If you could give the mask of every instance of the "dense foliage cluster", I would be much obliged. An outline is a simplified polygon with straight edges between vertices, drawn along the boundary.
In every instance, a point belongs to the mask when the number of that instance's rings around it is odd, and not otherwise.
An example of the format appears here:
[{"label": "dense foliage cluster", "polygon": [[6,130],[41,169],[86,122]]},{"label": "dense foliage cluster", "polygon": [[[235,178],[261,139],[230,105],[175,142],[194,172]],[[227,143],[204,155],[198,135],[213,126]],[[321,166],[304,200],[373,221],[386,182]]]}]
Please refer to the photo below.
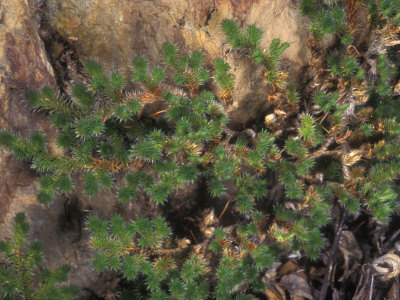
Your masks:
[{"label": "dense foliage cluster", "polygon": [[[225,92],[223,97],[232,97],[235,83],[228,64],[221,59],[214,60],[214,71],[204,68],[201,51],[182,55],[172,43],[166,43],[163,48],[166,70],[161,66],[150,69],[147,61],[141,57],[134,59],[132,80],[141,87],[135,92],[126,92],[128,83],[120,73],[106,74],[99,63],[91,61],[86,64],[88,84],[79,83],[72,88],[72,98],[61,98],[50,88],[27,92],[27,100],[33,108],[48,111],[51,121],[58,131],[57,146],[63,150],[63,155],[49,151],[45,135],[34,131],[28,139],[9,132],[0,132],[0,143],[12,151],[15,158],[31,162],[34,169],[41,173],[39,201],[45,203],[54,199],[60,193],[69,193],[75,188],[71,175],[82,172],[87,195],[96,196],[101,189],[110,189],[114,184],[114,175],[125,173],[125,184],[118,188],[117,199],[123,204],[133,201],[143,192],[161,206],[173,193],[202,178],[206,179],[210,197],[229,200],[241,217],[234,230],[216,227],[206,246],[196,252],[187,243],[175,239],[163,218],[149,220],[139,217],[129,222],[117,215],[107,222],[96,216],[90,217],[87,223],[91,235],[90,246],[95,252],[93,266],[98,271],[117,270],[128,280],[144,278],[147,296],[153,299],[205,299],[210,296],[219,299],[249,299],[267,289],[262,279],[267,268],[283,254],[297,251],[311,259],[318,259],[325,242],[320,229],[331,221],[333,207],[351,214],[363,209],[383,223],[398,207],[398,188],[394,181],[400,170],[399,122],[398,95],[393,90],[393,84],[398,75],[396,56],[384,51],[375,57],[376,73],[369,77],[359,54],[342,50],[352,44],[353,29],[350,16],[334,1],[301,0],[301,13],[310,18],[311,46],[315,50],[313,61],[317,79],[322,74],[317,70],[321,66],[338,85],[330,90],[317,88],[308,103],[303,103],[295,89],[286,83],[287,74],[280,71],[279,58],[289,45],[275,38],[267,50],[260,46],[262,31],[252,24],[243,30],[232,20],[224,20],[221,26],[233,48],[250,57],[257,66],[263,69],[263,81],[271,86],[269,99],[273,104],[273,112],[266,117],[266,128],[259,131],[252,142],[240,136],[234,144],[226,144],[222,139],[228,120],[223,101],[210,92],[210,83],[213,79]],[[399,22],[398,1],[369,1],[368,7],[371,12],[371,26],[395,26]],[[266,175],[274,171],[285,191],[283,197],[274,204],[273,214],[262,210],[262,203],[268,199]],[[341,39],[341,46],[322,57],[319,42],[327,34],[337,34]]]},{"label": "dense foliage cluster", "polygon": [[9,240],[0,241],[0,252],[5,258],[5,267],[0,269],[0,298],[5,300],[10,299],[43,300],[61,299],[64,300],[73,299],[79,291],[76,287],[63,284],[66,280],[70,267],[66,265],[61,266],[54,270],[47,268],[40,268],[40,265],[43,260],[42,245],[38,240],[28,244],[27,241],[30,226],[23,213],[19,213],[14,217],[13,228],[13,235]]}]

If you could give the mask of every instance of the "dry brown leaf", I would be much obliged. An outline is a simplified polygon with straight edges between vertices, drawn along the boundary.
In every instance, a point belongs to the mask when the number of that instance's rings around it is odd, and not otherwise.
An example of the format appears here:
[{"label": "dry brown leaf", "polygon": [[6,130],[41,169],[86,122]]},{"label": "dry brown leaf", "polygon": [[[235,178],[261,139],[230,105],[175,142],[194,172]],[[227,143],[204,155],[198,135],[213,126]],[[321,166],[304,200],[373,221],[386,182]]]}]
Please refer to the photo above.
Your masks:
[{"label": "dry brown leaf", "polygon": [[282,264],[283,263],[277,262],[275,262],[267,271],[264,276],[264,280],[269,286],[269,284],[274,282],[278,276],[278,270]]},{"label": "dry brown leaf", "polygon": [[358,178],[363,178],[365,173],[365,168],[361,166],[357,166],[353,168],[352,168],[350,172],[351,172],[351,178],[355,179]]},{"label": "dry brown leaf", "polygon": [[400,40],[394,40],[390,38],[386,38],[383,40],[383,44],[388,47],[392,47],[393,46],[398,45],[400,44]]},{"label": "dry brown leaf", "polygon": [[308,299],[313,299],[312,292],[311,294],[311,289],[307,281],[303,278],[295,273],[292,273],[288,275],[285,275],[281,278],[280,283],[290,294],[292,296],[299,296],[304,297]]},{"label": "dry brown leaf", "polygon": [[372,267],[380,274],[377,275],[382,276],[382,279],[387,280],[391,279],[398,276],[400,273],[400,257],[397,255],[393,253],[389,253],[385,255],[375,259],[372,263]]},{"label": "dry brown leaf", "polygon": [[218,221],[218,220],[213,209],[210,210],[205,212],[204,215],[203,219],[200,225],[200,229],[203,234],[208,238],[211,238],[213,234]]},{"label": "dry brown leaf", "polygon": [[282,116],[286,116],[286,112],[283,111],[278,109],[275,109],[274,112],[275,115]]},{"label": "dry brown leaf", "polygon": [[387,300],[396,300],[400,299],[400,287],[398,282],[394,281],[387,295]]},{"label": "dry brown leaf", "polygon": [[274,125],[277,119],[275,114],[271,113],[272,114],[268,114],[265,118],[265,120],[264,120],[266,125],[269,126],[273,125],[273,123]]},{"label": "dry brown leaf", "polygon": [[278,270],[281,266],[283,264],[279,262],[275,262],[267,271],[264,277],[263,281],[267,284],[267,288],[264,293],[268,298],[270,300],[286,300],[285,292],[281,286],[274,281],[277,280],[278,276]]},{"label": "dry brown leaf", "polygon": [[274,283],[265,291],[265,294],[268,298],[270,300],[285,300],[286,298],[284,290],[278,284]]},{"label": "dry brown leaf", "polygon": [[400,94],[400,81],[395,85],[394,92],[397,96],[398,95]]},{"label": "dry brown leaf", "polygon": [[311,276],[312,277],[319,277],[324,275],[325,269],[321,267],[322,268],[317,268],[314,266],[313,265],[310,269],[309,273]]},{"label": "dry brown leaf", "polygon": [[283,265],[282,266],[279,270],[279,276],[288,275],[286,274],[292,273],[299,270],[300,268],[296,263],[291,260],[289,260]]},{"label": "dry brown leaf", "polygon": [[358,243],[354,235],[351,231],[342,231],[342,236],[339,242],[339,248],[343,256],[344,260],[344,272],[342,276],[339,281],[343,282],[360,266],[363,255]]},{"label": "dry brown leaf", "polygon": [[353,97],[354,96],[356,101],[358,105],[365,104],[367,101],[369,97],[368,92],[366,89],[362,89],[354,88],[352,90]]},{"label": "dry brown leaf", "polygon": [[267,296],[269,300],[282,300],[282,298],[274,292],[271,290],[269,289],[265,291],[265,295]]},{"label": "dry brown leaf", "polygon": [[[371,264],[367,264],[363,266],[361,276],[355,293],[352,300],[359,300],[370,299],[374,289],[374,279],[377,275],[381,280],[389,280],[396,277],[400,274],[400,256],[399,256],[392,252],[375,259]],[[399,299],[398,295],[399,291],[399,287],[397,283],[397,285],[391,288],[387,296],[389,300]]]},{"label": "dry brown leaf", "polygon": [[[352,131],[348,129],[344,134],[336,136],[335,139],[335,140],[338,144],[342,144],[343,143],[352,135]],[[335,132],[341,129],[341,126],[337,125],[331,128],[330,132]]]},{"label": "dry brown leaf", "polygon": [[358,150],[354,150],[346,154],[343,158],[343,164],[347,166],[351,166],[358,162],[362,157],[363,155],[363,151]]}]

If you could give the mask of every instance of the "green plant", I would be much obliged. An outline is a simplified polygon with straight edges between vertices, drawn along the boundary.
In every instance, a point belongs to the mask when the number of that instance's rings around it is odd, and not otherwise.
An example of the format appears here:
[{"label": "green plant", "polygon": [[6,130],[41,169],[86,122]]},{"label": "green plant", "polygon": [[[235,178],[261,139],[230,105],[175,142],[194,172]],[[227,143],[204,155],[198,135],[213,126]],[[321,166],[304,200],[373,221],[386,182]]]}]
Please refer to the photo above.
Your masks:
[{"label": "green plant", "polygon": [[[86,64],[89,85],[75,84],[71,99],[62,99],[51,89],[27,92],[28,102],[36,109],[48,111],[52,122],[58,130],[57,145],[65,152],[61,155],[50,152],[43,133],[33,132],[28,139],[6,131],[0,132],[0,143],[8,148],[17,159],[29,161],[37,171],[44,174],[40,181],[39,201],[45,203],[55,198],[58,193],[68,193],[75,187],[70,175],[82,173],[86,194],[94,197],[103,189],[114,187],[114,175],[124,173],[125,181],[116,194],[123,205],[145,193],[160,206],[175,192],[202,178],[206,179],[210,197],[230,203],[240,218],[232,231],[216,226],[212,237],[208,237],[200,250],[189,247],[185,242],[174,238],[164,219],[147,220],[139,216],[131,223],[115,215],[108,223],[93,215],[87,223],[91,236],[90,245],[96,253],[93,264],[97,271],[118,270],[127,281],[143,278],[148,296],[154,299],[204,299],[208,297],[219,299],[249,299],[266,288],[262,279],[266,269],[281,256],[297,250],[311,259],[318,259],[325,242],[320,229],[330,223],[332,206],[353,214],[361,209],[381,221],[386,221],[397,208],[397,190],[393,181],[400,171],[397,136],[400,131],[397,113],[387,108],[397,100],[392,91],[391,82],[396,73],[386,62],[386,56],[379,58],[377,67],[380,77],[376,82],[366,82],[363,68],[354,57],[332,52],[327,59],[330,70],[340,83],[338,90],[333,92],[317,90],[307,106],[292,86],[286,86],[285,75],[279,68],[279,58],[289,45],[275,38],[267,50],[260,46],[262,31],[252,24],[243,31],[233,20],[224,20],[221,26],[234,49],[249,55],[264,72],[262,80],[273,86],[269,96],[279,128],[273,125],[258,131],[252,140],[239,136],[235,144],[229,144],[222,138],[228,119],[223,102],[208,90],[212,73],[217,84],[228,94],[234,93],[234,81],[229,65],[221,59],[214,60],[214,72],[205,69],[201,52],[182,54],[171,42],[162,46],[167,73],[162,67],[149,68],[149,63],[140,57],[133,60],[133,81],[141,85],[141,90],[127,93],[125,79],[118,71],[107,76],[99,63],[91,61]],[[311,0],[303,0],[302,12],[312,18],[316,38],[328,33],[348,34],[343,10],[335,6],[336,1],[326,1],[320,4]],[[261,205],[267,198],[266,172],[274,172],[285,191],[281,199],[273,199],[274,211],[264,212]],[[360,142],[351,140],[352,135],[359,135]],[[352,150],[349,144],[363,145]]]},{"label": "green plant", "polygon": [[152,221],[139,217],[133,222],[126,223],[121,216],[116,215],[108,222],[102,221],[96,216],[90,217],[88,221],[88,229],[92,233],[90,245],[96,251],[93,264],[95,269],[100,272],[106,269],[121,270],[124,277],[129,280],[135,280],[140,274],[145,276],[145,284],[151,295],[151,299],[169,299],[164,287],[167,285],[172,299],[202,299],[207,298],[209,291],[205,276],[207,269],[206,262],[198,256],[192,255],[178,268],[178,258],[187,247],[186,241],[171,247],[168,242],[171,232],[164,219],[158,218]]},{"label": "green plant", "polygon": [[302,14],[310,19],[310,24],[309,28],[314,38],[318,40],[322,39],[326,35],[336,33],[343,36],[342,42],[343,40],[346,45],[351,41],[350,32],[348,28],[347,22],[346,11],[342,8],[340,6],[336,5],[338,1],[332,0],[326,1],[321,2],[316,0],[301,0],[300,11]]},{"label": "green plant", "polygon": [[39,267],[43,260],[42,245],[38,240],[27,245],[27,240],[29,232],[29,226],[23,213],[19,213],[14,217],[13,228],[13,234],[11,238],[0,242],[0,252],[4,257],[5,267],[0,268],[0,295],[1,299],[24,299],[28,300],[61,299],[73,299],[78,292],[77,287],[61,284],[67,280],[67,276],[70,269],[66,264],[54,270]]},{"label": "green plant", "polygon": [[249,51],[250,56],[256,64],[265,66],[265,71],[264,76],[265,82],[279,86],[283,84],[281,74],[278,69],[279,58],[289,46],[289,42],[281,43],[280,39],[274,38],[270,45],[268,51],[264,51],[260,46],[260,42],[262,35],[262,31],[254,25],[249,25],[244,32],[239,28],[237,23],[233,20],[225,19],[222,23],[222,29],[228,38],[228,42],[232,45],[234,49],[240,49]]},{"label": "green plant", "polygon": [[[160,82],[164,76],[163,70],[158,67],[151,71],[151,75],[147,73],[147,62],[142,58],[135,59],[133,63],[133,78],[144,85],[145,91],[139,95],[123,93],[124,80],[119,73],[114,73],[107,77],[99,64],[90,61],[85,67],[90,78],[90,89],[79,83],[73,87],[73,99],[61,99],[50,88],[44,88],[41,92],[27,91],[28,102],[36,109],[49,111],[52,123],[57,127],[59,134],[56,143],[68,155],[58,155],[48,152],[44,135],[38,132],[33,132],[30,138],[26,139],[5,131],[0,135],[1,143],[10,148],[16,158],[23,160],[31,160],[34,168],[47,175],[40,180],[41,191],[38,196],[38,200],[43,203],[51,201],[58,192],[68,193],[73,189],[72,174],[83,170],[87,195],[95,196],[101,187],[106,189],[112,186],[113,180],[110,175],[120,171],[127,171],[137,166],[136,171],[126,175],[127,185],[119,190],[118,195],[120,201],[125,202],[136,196],[136,191],[142,188],[158,203],[163,203],[171,192],[195,180],[200,175],[198,166],[204,162],[203,150],[206,145],[219,136],[227,119],[223,112],[223,107],[215,100],[213,95],[204,89],[203,84],[209,77],[208,71],[201,67],[202,57],[198,51],[190,56],[183,55],[178,58],[175,47],[171,44],[166,44],[164,48],[166,60],[176,71],[174,78],[187,91],[177,91],[171,88],[161,86]],[[160,100],[165,105],[164,118],[154,119],[142,115],[144,105]],[[146,165],[150,165],[163,176],[152,177],[139,170]]]},{"label": "green plant", "polygon": [[352,56],[341,57],[337,52],[333,52],[328,55],[327,60],[328,65],[332,74],[338,76],[344,80],[348,82],[353,78],[359,81],[364,81],[364,73],[362,68],[360,68],[355,58]]},{"label": "green plant", "polygon": [[[339,183],[343,180],[347,188],[334,189],[340,202],[351,212],[356,211],[360,206],[356,199],[363,199],[365,204],[379,221],[386,221],[391,213],[398,209],[398,201],[397,188],[392,181],[398,172],[397,165],[397,148],[396,135],[393,130],[398,126],[398,121],[397,99],[393,92],[393,81],[399,72],[394,68],[394,63],[387,53],[379,55],[375,61],[378,76],[369,80],[365,77],[363,67],[359,64],[357,55],[343,55],[335,50],[327,55],[327,65],[331,73],[339,79],[338,91],[329,94],[324,91],[317,91],[314,96],[313,102],[320,111],[316,111],[315,115],[321,120],[320,124],[329,128],[327,137],[334,135],[334,131],[348,132],[335,141],[347,148],[348,143],[352,142],[349,134],[354,133],[359,136],[359,142],[364,150],[353,149],[343,157],[340,162],[336,160],[330,160],[330,164],[324,167],[330,172],[326,175],[328,180],[335,178],[334,182]],[[397,1],[373,1],[368,1],[367,5],[370,9],[370,20],[379,18],[381,26],[393,26],[391,19],[394,15],[391,10],[398,6]],[[318,5],[316,1],[303,0],[302,5],[302,12],[313,22],[314,18],[311,14]],[[335,3],[331,3],[331,9],[336,9]],[[350,110],[353,118],[349,116],[348,110]],[[388,9],[385,16],[384,7]],[[362,120],[361,124],[357,119]],[[368,161],[369,165],[364,164]]]},{"label": "green plant", "polygon": [[395,26],[399,26],[400,22],[400,1],[396,0],[371,0],[367,2],[367,7],[370,14],[370,21],[372,26],[384,26],[389,24]]}]

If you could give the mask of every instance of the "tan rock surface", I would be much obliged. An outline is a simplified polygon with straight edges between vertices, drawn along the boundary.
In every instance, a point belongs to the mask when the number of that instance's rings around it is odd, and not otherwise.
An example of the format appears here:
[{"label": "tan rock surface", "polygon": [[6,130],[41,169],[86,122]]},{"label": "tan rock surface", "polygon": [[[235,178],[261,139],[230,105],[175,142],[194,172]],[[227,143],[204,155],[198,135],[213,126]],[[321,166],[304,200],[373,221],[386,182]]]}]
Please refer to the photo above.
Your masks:
[{"label": "tan rock surface", "polygon": [[[32,21],[32,12],[26,0],[2,0],[0,7],[0,101],[0,129],[9,129],[27,135],[31,130],[48,128],[48,124],[42,120],[39,116],[25,107],[24,96],[24,90],[28,87],[38,89],[45,85],[54,85],[55,83],[52,67],[48,61],[46,53]],[[19,163],[11,159],[6,152],[2,151],[0,155],[0,171],[2,175],[0,179],[0,223],[2,222],[17,186],[26,186],[32,183],[34,178],[25,164]],[[26,179],[21,181],[22,176]]]},{"label": "tan rock surface", "polygon": [[231,18],[235,16],[245,24],[256,24],[264,31],[263,46],[267,47],[274,37],[278,37],[283,41],[288,41],[292,45],[283,56],[302,65],[306,64],[309,58],[309,54],[306,46],[307,40],[306,21],[299,14],[297,6],[290,0],[252,1],[234,0],[228,1],[198,0],[194,1],[182,0],[159,0],[153,1],[143,0],[139,1],[95,0],[82,1],[76,0],[52,0],[47,2],[48,8],[48,17],[52,26],[77,47],[82,59],[97,58],[107,66],[109,70],[115,68],[127,70],[132,58],[138,55],[144,55],[154,62],[159,61],[161,45],[168,40],[177,43],[185,50],[192,50],[201,49],[212,59],[223,55],[223,46],[225,42],[225,38],[220,28],[221,21],[225,18]]},{"label": "tan rock surface", "polygon": [[244,0],[173,0],[140,0],[136,1],[120,0],[49,0],[47,14],[51,26],[67,40],[75,46],[82,61],[93,58],[102,62],[108,71],[118,69],[129,75],[131,59],[138,55],[143,55],[155,64],[161,62],[161,47],[164,42],[169,41],[176,43],[185,51],[202,50],[208,63],[219,56],[231,61],[237,81],[237,88],[233,99],[239,104],[231,114],[231,127],[236,130],[240,130],[256,119],[262,118],[269,105],[266,101],[268,89],[262,82],[260,70],[242,57],[229,58],[232,54],[220,26],[222,19],[236,17],[242,25],[255,24],[264,31],[262,46],[267,48],[274,37],[290,43],[289,49],[282,56],[287,59],[285,63],[293,78],[291,81],[296,82],[299,76],[304,77],[304,67],[311,56],[306,46],[308,37],[305,19],[299,13],[295,0],[270,0],[266,1]]},{"label": "tan rock surface", "polygon": [[[101,281],[103,286],[98,289],[108,293],[104,288],[106,282],[114,282],[106,278],[100,280],[97,274],[93,271],[91,264],[91,255],[87,243],[87,236],[82,236],[79,241],[79,223],[77,218],[70,220],[65,220],[64,200],[56,201],[47,207],[39,204],[36,199],[38,191],[38,175],[32,171],[27,163],[19,162],[12,158],[6,150],[0,148],[0,240],[8,237],[11,230],[12,220],[16,213],[23,212],[27,215],[31,225],[31,240],[39,239],[43,242],[46,262],[51,267],[67,264],[71,266],[72,270],[70,274],[71,283],[77,285],[81,288],[91,288]],[[32,130],[39,130],[44,131],[53,139],[55,132],[50,127],[43,113],[34,112],[25,106],[24,92],[27,87],[39,89],[45,85],[55,86],[54,74],[42,42],[37,32],[36,24],[34,23],[31,8],[26,0],[2,0],[0,6],[0,129],[10,130],[28,136]],[[83,291],[82,298],[87,299]]]}]

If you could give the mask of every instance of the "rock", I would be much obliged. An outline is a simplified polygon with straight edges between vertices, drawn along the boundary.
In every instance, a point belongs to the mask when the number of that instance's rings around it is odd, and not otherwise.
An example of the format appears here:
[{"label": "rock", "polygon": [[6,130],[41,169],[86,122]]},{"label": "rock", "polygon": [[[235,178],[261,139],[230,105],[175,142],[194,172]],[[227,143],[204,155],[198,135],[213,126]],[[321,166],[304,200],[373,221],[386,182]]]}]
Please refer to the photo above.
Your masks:
[{"label": "rock", "polygon": [[[99,288],[94,291],[100,297],[104,296],[115,282],[115,274],[111,278],[100,278],[93,270],[91,262],[92,253],[88,247],[88,233],[82,230],[85,215],[80,209],[90,205],[75,203],[72,207],[65,206],[65,199],[60,199],[46,207],[37,202],[36,197],[39,189],[38,182],[38,174],[32,171],[27,163],[18,162],[10,156],[8,151],[0,148],[0,240],[8,237],[11,232],[12,220],[16,213],[22,212],[26,214],[31,225],[31,240],[42,240],[44,247],[44,253],[47,265],[53,268],[62,264],[68,264],[72,268],[69,274],[70,283],[76,285],[83,290],[81,299],[87,299],[84,289]],[[26,106],[24,92],[26,88],[39,89],[46,85],[55,86],[56,82],[52,66],[49,61],[43,44],[37,32],[37,26],[31,7],[23,0],[3,0],[0,7],[0,128],[13,131],[27,137],[32,130],[40,130],[47,134],[51,148],[56,132],[50,126],[44,113],[34,112]],[[102,211],[101,207],[110,207],[109,211],[103,213],[107,216],[111,214],[111,209],[115,213],[116,209],[109,205],[109,199],[106,194],[100,199],[96,199],[99,206],[93,205],[95,211]],[[107,289],[99,287],[107,285],[111,287]],[[106,206],[102,200],[107,201]],[[41,4],[36,1],[36,5]]]},{"label": "rock", "polygon": [[[24,91],[27,87],[38,89],[46,85],[55,86],[53,70],[47,59],[46,52],[31,19],[32,15],[30,8],[24,0],[3,0],[0,9],[0,97],[1,101],[0,110],[0,128],[7,129],[26,135],[34,129],[45,129],[49,127],[48,123],[36,113],[25,107]],[[11,200],[18,186],[27,186],[33,182],[36,176],[31,172],[26,164],[16,162],[8,156],[8,152],[0,151],[0,170],[2,174],[0,178],[0,224],[4,221]],[[51,136],[53,132],[47,130]]]},{"label": "rock", "polygon": [[79,241],[79,227],[66,228],[67,222],[61,222],[65,213],[63,201],[56,201],[47,207],[37,203],[36,196],[39,190],[37,180],[34,183],[27,186],[16,188],[13,199],[5,216],[4,223],[0,225],[0,239],[7,237],[11,230],[12,220],[16,212],[25,212],[31,225],[30,240],[40,240],[44,246],[44,253],[46,265],[52,268],[65,264],[69,265],[71,268],[69,275],[69,283],[77,286],[82,289],[89,289],[99,281],[98,276],[93,270],[91,263],[92,254],[88,248],[88,233],[84,231]]},{"label": "rock", "polygon": [[192,50],[201,49],[212,59],[223,55],[221,46],[225,43],[225,37],[220,28],[220,24],[223,19],[235,16],[245,24],[257,24],[264,32],[262,45],[267,47],[273,38],[279,37],[283,41],[288,41],[291,45],[284,56],[298,64],[303,65],[307,63],[310,55],[306,46],[308,34],[305,19],[300,16],[297,6],[290,0],[281,1],[275,0],[266,2],[262,1],[244,1],[239,0],[223,1],[200,0],[195,2],[180,0],[140,1],[92,0],[83,2],[78,0],[49,0],[47,4],[47,16],[51,25],[77,48],[83,60],[96,56],[105,65],[108,72],[115,68],[128,71],[132,58],[138,55],[145,55],[153,62],[159,62],[162,44],[168,40],[177,43],[185,50]]},{"label": "rock", "polygon": [[76,48],[80,58],[84,61],[90,58],[95,58],[103,64],[108,72],[119,68],[129,77],[131,60],[136,56],[143,55],[155,64],[161,62],[161,47],[164,42],[169,41],[176,43],[184,51],[202,50],[208,65],[217,57],[223,57],[232,63],[232,69],[235,76],[237,88],[233,96],[238,105],[230,114],[230,128],[241,131],[254,121],[264,117],[270,106],[266,99],[269,91],[268,87],[262,82],[262,72],[245,57],[235,57],[226,43],[226,38],[220,27],[221,20],[235,17],[242,25],[255,24],[265,32],[261,43],[266,49],[273,38],[278,38],[291,44],[284,54],[285,69],[290,71],[289,82],[296,84],[299,78],[305,81],[304,68],[310,58],[310,53],[307,46],[308,35],[306,19],[299,14],[296,1],[290,0],[251,1],[245,0],[199,0],[195,1],[177,0],[138,1],[100,0],[81,1],[77,0],[48,0],[45,14],[51,26]]}]

